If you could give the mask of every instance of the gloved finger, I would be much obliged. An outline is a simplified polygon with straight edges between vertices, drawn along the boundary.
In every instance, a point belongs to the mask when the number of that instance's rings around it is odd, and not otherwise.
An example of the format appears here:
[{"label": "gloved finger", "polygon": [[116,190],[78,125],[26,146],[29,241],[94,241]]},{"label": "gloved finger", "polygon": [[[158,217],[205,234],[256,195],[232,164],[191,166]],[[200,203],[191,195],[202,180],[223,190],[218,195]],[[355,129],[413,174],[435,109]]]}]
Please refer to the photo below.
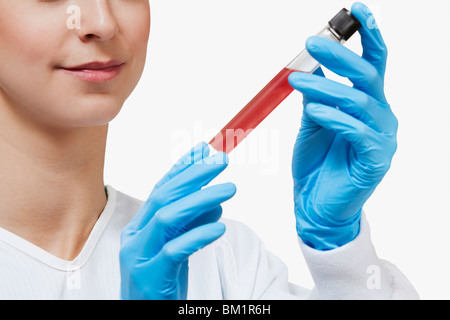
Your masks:
[{"label": "gloved finger", "polygon": [[156,192],[156,190],[168,181],[183,171],[191,165],[196,162],[204,158],[208,157],[210,152],[208,144],[205,142],[201,142],[196,145],[179,159],[172,167],[160,180],[155,186],[152,192]]},{"label": "gloved finger", "polygon": [[[308,114],[304,108],[301,122],[301,126],[295,142],[291,166],[292,168],[292,173],[294,180],[301,180],[311,172],[316,169],[319,163],[321,163],[328,153],[335,136],[335,132],[322,127],[313,120]],[[298,165],[300,163],[303,165]]]},{"label": "gloved finger", "polygon": [[151,194],[145,203],[127,227],[136,231],[142,229],[153,217],[156,212],[161,208],[173,202],[199,190],[208,184],[224,170],[228,164],[228,157],[226,153],[220,152],[216,154],[202,159],[199,163],[195,163],[187,168],[158,188],[156,192]]},{"label": "gloved finger", "polygon": [[225,232],[225,224],[218,222],[201,226],[187,232],[165,244],[162,249],[155,258],[143,264],[143,269],[145,269],[145,264],[151,264],[159,270],[161,271],[158,277],[162,284],[166,285],[173,281],[176,281],[182,264],[194,253],[220,238]]},{"label": "gloved finger", "polygon": [[205,215],[209,214],[211,210],[217,207],[234,196],[236,192],[236,186],[232,183],[225,183],[206,188],[198,191],[176,201],[162,208],[155,214],[153,219],[143,228],[139,234],[139,242],[145,244],[142,249],[142,256],[150,257],[156,254],[165,243],[175,238],[188,231],[188,226],[192,224],[196,220],[199,222],[206,220]]},{"label": "gloved finger", "polygon": [[[323,68],[318,67],[313,73],[315,75],[325,78],[325,75],[322,69]],[[303,74],[303,72],[294,72],[289,75],[288,80],[291,86],[295,89],[296,89],[291,82],[290,78],[292,77],[294,78],[296,77],[295,74],[299,74],[297,73]],[[308,98],[309,97],[307,97],[303,95],[303,105],[305,105],[310,102]]]},{"label": "gloved finger", "polygon": [[362,26],[359,30],[363,51],[362,57],[373,65],[378,71],[381,77],[384,78],[386,67],[388,51],[380,31],[373,15],[369,8],[360,2],[355,2],[351,9],[351,13],[359,20]]},{"label": "gloved finger", "polygon": [[328,39],[316,36],[311,36],[306,43],[306,47],[311,56],[327,68],[340,76],[348,78],[354,85],[358,89],[366,93],[383,103],[387,103],[384,93],[384,83],[376,68],[369,62],[342,45]]},{"label": "gloved finger", "polygon": [[206,212],[206,213],[201,215],[190,222],[189,221],[185,227],[185,230],[190,230],[202,225],[211,223],[219,221],[222,215],[223,211],[223,209],[221,205],[219,205],[215,207]]},{"label": "gloved finger", "polygon": [[370,157],[370,150],[376,149],[379,144],[377,140],[377,133],[372,129],[359,120],[333,107],[317,103],[309,103],[306,107],[306,111],[311,118],[321,126],[325,128],[333,131],[339,134],[351,144],[357,154],[363,154]]},{"label": "gloved finger", "polygon": [[152,191],[146,202],[138,213],[130,221],[127,226],[128,229],[137,231],[138,226],[141,222],[142,217],[147,214],[149,204],[147,203],[152,200],[154,195],[158,189],[174,177],[185,170],[194,163],[199,161],[204,158],[208,157],[210,152],[208,144],[205,142],[201,142],[196,145],[179,159],[163,177],[157,182]]},{"label": "gloved finger", "polygon": [[311,102],[316,102],[331,106],[335,106],[344,112],[360,120],[373,129],[379,132],[393,132],[396,128],[396,119],[388,105],[382,104],[367,94],[355,88],[352,88],[340,83],[314,75],[297,73],[291,79],[292,86],[301,92]]}]

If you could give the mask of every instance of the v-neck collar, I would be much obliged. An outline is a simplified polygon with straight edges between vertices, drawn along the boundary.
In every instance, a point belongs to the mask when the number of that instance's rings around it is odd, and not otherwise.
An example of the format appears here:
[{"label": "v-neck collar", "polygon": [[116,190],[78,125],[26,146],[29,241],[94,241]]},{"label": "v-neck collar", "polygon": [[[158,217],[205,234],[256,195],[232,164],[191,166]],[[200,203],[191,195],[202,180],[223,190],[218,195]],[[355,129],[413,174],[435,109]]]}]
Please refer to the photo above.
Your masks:
[{"label": "v-neck collar", "polygon": [[109,185],[105,185],[108,197],[106,205],[100,216],[96,222],[88,238],[79,254],[72,260],[64,260],[48,252],[34,244],[5,229],[0,228],[0,241],[12,246],[35,259],[53,268],[64,271],[72,271],[77,270],[83,266],[88,260],[98,241],[109,221],[116,207],[116,190]]}]

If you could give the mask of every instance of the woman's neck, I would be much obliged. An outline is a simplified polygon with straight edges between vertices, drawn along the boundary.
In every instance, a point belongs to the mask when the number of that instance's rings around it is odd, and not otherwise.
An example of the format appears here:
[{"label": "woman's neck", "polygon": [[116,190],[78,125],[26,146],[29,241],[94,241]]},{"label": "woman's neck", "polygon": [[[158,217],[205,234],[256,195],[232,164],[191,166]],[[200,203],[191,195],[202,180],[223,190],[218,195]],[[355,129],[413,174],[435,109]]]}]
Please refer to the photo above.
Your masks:
[{"label": "woman's neck", "polygon": [[108,125],[88,128],[77,128],[66,132],[29,130],[0,119],[0,193],[2,201],[0,201],[0,226],[62,259],[71,260],[76,257],[83,247],[94,225],[106,204],[103,178],[104,160]]}]

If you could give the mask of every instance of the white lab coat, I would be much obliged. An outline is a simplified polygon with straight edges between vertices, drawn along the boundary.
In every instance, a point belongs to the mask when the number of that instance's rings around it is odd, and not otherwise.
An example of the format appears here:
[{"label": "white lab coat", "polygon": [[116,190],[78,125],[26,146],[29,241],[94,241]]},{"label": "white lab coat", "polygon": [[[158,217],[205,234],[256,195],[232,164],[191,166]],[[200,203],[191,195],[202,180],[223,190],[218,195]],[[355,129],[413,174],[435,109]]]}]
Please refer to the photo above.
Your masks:
[{"label": "white lab coat", "polygon": [[[378,258],[370,240],[370,232],[366,221],[363,217],[359,236],[350,243],[337,249],[323,252],[312,249],[299,240],[299,251],[292,254],[303,254],[310,269],[315,285],[313,291],[288,282],[287,268],[281,260],[267,250],[259,238],[246,226],[239,222],[223,219],[228,231],[220,239],[192,255],[189,260],[189,280],[188,299],[390,299],[417,299],[418,295],[407,279],[395,266]],[[4,229],[0,229],[0,299],[118,299],[120,290],[120,268],[119,264],[120,234],[122,229],[145,202],[127,195],[107,185],[108,202],[79,255],[73,261],[66,261],[52,255],[31,243]]]}]

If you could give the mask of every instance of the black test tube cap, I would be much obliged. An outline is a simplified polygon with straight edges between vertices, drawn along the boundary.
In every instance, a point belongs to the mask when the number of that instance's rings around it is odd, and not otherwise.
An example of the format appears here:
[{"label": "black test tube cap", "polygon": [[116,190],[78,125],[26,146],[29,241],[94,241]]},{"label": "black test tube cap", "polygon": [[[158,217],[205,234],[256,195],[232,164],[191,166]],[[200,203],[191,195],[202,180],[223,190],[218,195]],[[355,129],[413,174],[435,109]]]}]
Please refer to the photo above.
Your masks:
[{"label": "black test tube cap", "polygon": [[343,8],[338,14],[329,21],[329,25],[342,39],[346,41],[355,33],[356,33],[361,26],[361,23],[353,16],[349,10]]}]

